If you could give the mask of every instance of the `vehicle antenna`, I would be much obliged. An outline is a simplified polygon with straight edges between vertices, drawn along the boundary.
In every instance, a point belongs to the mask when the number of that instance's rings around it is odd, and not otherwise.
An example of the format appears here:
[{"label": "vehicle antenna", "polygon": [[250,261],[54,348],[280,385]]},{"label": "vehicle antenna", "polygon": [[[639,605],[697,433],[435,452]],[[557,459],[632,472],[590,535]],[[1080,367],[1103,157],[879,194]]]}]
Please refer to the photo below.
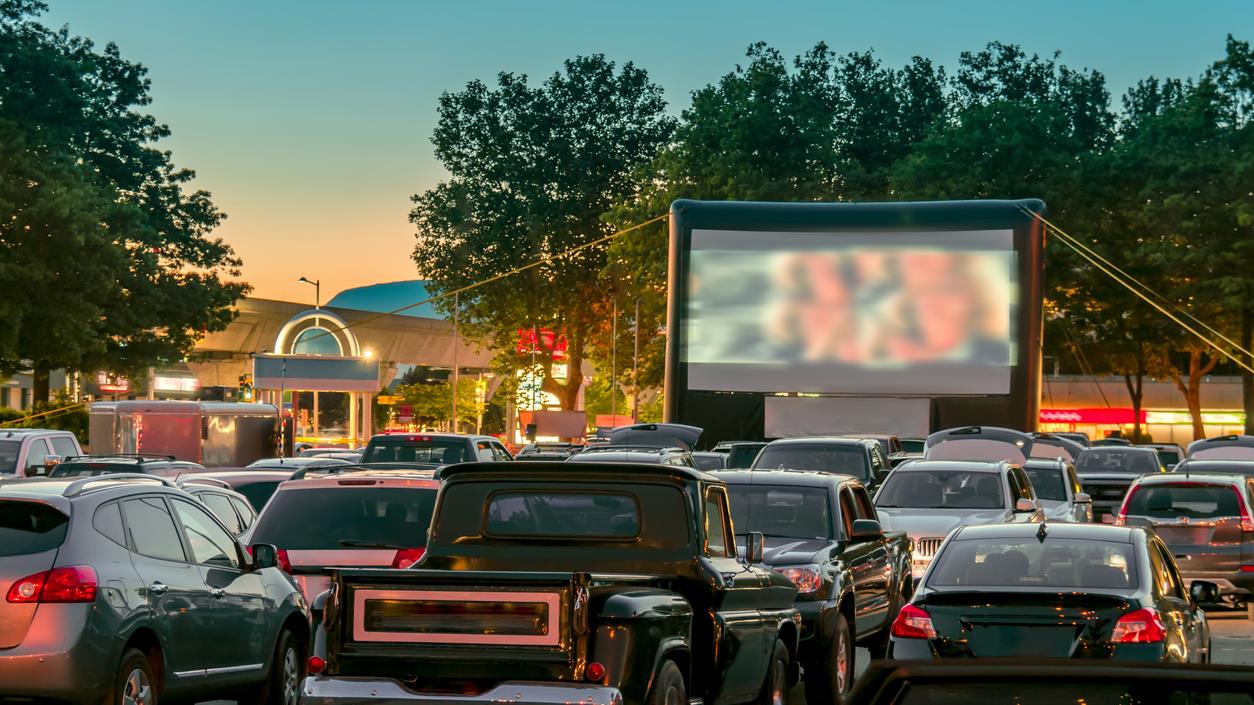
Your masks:
[{"label": "vehicle antenna", "polygon": [[1039,542],[1043,543],[1047,537],[1048,531],[1046,523],[1042,522],[1039,526],[1036,536]]}]

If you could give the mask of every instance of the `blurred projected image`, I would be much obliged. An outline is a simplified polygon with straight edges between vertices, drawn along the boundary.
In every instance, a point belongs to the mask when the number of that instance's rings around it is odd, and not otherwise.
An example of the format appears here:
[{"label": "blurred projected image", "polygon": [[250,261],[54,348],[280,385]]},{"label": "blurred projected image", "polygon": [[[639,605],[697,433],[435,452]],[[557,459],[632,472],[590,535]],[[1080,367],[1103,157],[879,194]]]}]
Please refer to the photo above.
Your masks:
[{"label": "blurred projected image", "polygon": [[690,383],[702,388],[753,391],[891,391],[1001,393],[1007,391],[1014,350],[1012,331],[1015,290],[1013,250],[966,250],[956,242],[926,244],[918,238],[881,244],[859,239],[844,243],[834,235],[811,249],[692,249],[687,338]]}]

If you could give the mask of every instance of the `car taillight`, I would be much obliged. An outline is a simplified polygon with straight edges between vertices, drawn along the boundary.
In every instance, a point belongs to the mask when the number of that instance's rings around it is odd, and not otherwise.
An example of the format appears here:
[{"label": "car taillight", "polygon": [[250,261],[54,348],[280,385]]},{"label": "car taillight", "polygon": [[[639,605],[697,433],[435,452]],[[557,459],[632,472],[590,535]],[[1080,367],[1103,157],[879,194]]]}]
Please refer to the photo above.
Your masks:
[{"label": "car taillight", "polygon": [[900,611],[891,628],[891,635],[898,638],[927,639],[936,638],[936,633],[934,629],[930,615],[923,609],[913,605],[907,604]]},{"label": "car taillight", "polygon": [[601,682],[605,678],[606,672],[604,665],[598,662],[590,662],[585,669],[585,676],[588,681],[593,682]]},{"label": "car taillight", "polygon": [[1242,533],[1254,533],[1254,515],[1252,515],[1249,505],[1241,490],[1237,487],[1231,487],[1232,491],[1236,494],[1240,513],[1240,524]]},{"label": "car taillight", "polygon": [[278,549],[276,552],[276,557],[280,570],[287,573],[292,573],[292,565],[289,558],[288,553],[285,549]]},{"label": "car taillight", "polygon": [[308,674],[315,675],[320,674],[326,669],[326,661],[317,655],[308,657],[306,666]]},{"label": "car taillight", "polygon": [[1138,643],[1158,643],[1164,640],[1166,628],[1158,614],[1155,610],[1146,608],[1137,610],[1121,617],[1116,624],[1110,641],[1117,644]]},{"label": "car taillight", "polygon": [[8,592],[7,601],[11,603],[79,603],[94,602],[98,587],[97,573],[89,566],[67,566],[31,575],[15,581]]},{"label": "car taillight", "polygon": [[1119,509],[1115,515],[1113,523],[1117,526],[1125,526],[1130,505],[1132,498],[1140,488],[1139,485],[1132,488],[1126,493]]},{"label": "car taillight", "polygon": [[392,563],[392,568],[407,569],[419,561],[425,553],[425,548],[398,549]]}]

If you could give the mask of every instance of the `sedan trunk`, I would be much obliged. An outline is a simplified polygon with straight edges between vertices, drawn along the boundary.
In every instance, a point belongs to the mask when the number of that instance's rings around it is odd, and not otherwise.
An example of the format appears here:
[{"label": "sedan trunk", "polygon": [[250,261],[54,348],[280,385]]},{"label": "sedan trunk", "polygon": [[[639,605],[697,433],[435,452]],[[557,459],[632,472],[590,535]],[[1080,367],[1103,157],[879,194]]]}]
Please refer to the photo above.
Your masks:
[{"label": "sedan trunk", "polygon": [[931,593],[918,604],[930,614],[939,639],[939,649],[944,656],[1044,658],[1109,658],[1114,652],[1109,640],[1118,618],[1134,608],[1129,600],[1122,596],[1053,592],[969,592]]}]

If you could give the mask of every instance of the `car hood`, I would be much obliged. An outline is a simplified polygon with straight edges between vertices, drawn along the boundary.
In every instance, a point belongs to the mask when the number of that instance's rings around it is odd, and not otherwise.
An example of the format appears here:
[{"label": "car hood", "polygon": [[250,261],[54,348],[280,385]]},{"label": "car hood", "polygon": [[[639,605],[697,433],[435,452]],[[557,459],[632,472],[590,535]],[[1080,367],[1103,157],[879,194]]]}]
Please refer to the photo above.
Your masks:
[{"label": "car hood", "polygon": [[958,526],[1003,523],[1007,519],[1008,511],[1004,509],[929,509],[907,508],[887,508],[877,507],[876,509],[885,530],[904,531],[912,538],[931,536],[943,537]]},{"label": "car hood", "polygon": [[1040,502],[1044,511],[1046,520],[1051,521],[1071,521],[1073,520],[1071,503],[1065,501],[1040,499]]},{"label": "car hood", "polygon": [[770,566],[803,565],[816,562],[817,554],[831,545],[831,540],[825,539],[794,539],[766,537],[763,555],[763,564]]}]

